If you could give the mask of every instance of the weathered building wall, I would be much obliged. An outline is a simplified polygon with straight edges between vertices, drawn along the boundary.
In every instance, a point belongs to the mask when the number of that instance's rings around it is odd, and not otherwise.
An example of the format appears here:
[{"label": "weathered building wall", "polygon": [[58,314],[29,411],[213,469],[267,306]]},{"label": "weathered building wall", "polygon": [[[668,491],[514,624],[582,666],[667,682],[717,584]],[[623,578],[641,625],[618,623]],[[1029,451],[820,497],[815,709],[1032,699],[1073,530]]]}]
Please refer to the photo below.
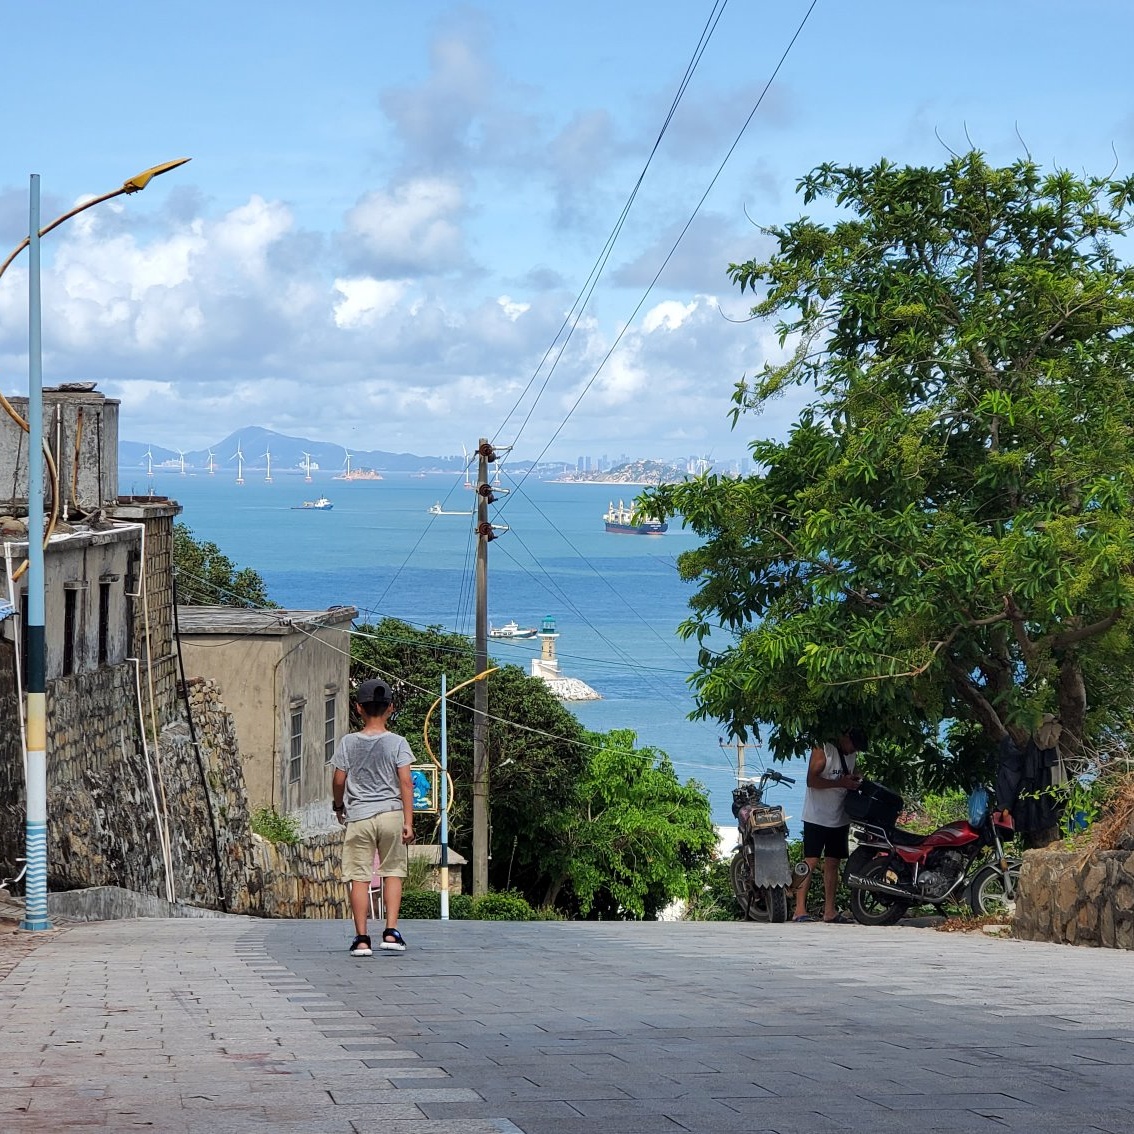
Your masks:
[{"label": "weathered building wall", "polygon": [[[72,391],[48,388],[43,391],[43,437],[54,457],[59,471],[61,500],[68,508],[88,511],[116,499],[118,492],[118,445],[119,401],[106,398],[96,390]],[[28,437],[25,431],[6,414],[0,413],[0,468],[6,471],[0,489],[0,500],[26,508],[28,485]],[[24,420],[28,420],[28,401],[26,397],[13,397],[8,400]]]},{"label": "weathered building wall", "polygon": [[1134,838],[1126,848],[1109,851],[1077,852],[1038,850],[1025,852],[1020,880],[1020,892],[1014,919],[1014,934],[1022,939],[1080,945],[1134,949]]},{"label": "weathered building wall", "polygon": [[205,677],[215,682],[226,707],[235,719],[234,728],[239,735],[239,748],[243,762],[245,783],[251,809],[272,806],[281,811],[286,810],[279,797],[276,779],[275,691],[282,639],[278,637],[224,637],[189,634],[182,628],[181,643],[187,677],[191,679]]}]

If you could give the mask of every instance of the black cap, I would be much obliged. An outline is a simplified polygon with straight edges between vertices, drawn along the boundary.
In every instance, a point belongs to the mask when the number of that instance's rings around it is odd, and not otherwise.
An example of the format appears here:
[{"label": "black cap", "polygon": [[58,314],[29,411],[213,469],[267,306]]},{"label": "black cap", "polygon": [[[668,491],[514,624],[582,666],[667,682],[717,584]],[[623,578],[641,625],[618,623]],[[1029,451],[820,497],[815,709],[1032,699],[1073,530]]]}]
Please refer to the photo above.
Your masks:
[{"label": "black cap", "polygon": [[365,704],[379,702],[392,703],[393,695],[390,686],[384,681],[380,679],[370,679],[362,683],[358,688],[355,699],[358,703]]}]

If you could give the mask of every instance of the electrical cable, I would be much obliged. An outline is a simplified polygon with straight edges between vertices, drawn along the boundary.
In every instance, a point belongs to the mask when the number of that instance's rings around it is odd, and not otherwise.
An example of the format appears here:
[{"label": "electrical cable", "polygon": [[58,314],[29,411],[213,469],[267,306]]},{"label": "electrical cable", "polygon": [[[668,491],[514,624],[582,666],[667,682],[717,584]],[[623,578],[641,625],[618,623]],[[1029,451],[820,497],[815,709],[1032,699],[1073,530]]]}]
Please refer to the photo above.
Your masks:
[{"label": "electrical cable", "polygon": [[654,289],[658,280],[677,250],[739,144],[806,25],[819,0],[812,1],[761,91],[753,107],[670,249],[628,318],[624,321],[613,342],[563,419],[513,491],[518,491],[561,433],[604,368]]}]

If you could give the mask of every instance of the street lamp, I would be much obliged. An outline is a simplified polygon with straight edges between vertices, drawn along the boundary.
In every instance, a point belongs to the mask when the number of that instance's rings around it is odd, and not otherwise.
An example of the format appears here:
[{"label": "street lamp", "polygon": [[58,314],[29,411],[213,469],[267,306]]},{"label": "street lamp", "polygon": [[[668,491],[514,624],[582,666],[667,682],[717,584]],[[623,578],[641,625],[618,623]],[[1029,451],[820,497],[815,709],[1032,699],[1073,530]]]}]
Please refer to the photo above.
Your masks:
[{"label": "street lamp", "polygon": [[28,545],[27,624],[25,628],[28,662],[26,682],[26,864],[25,915],[20,928],[33,931],[50,930],[47,905],[47,803],[44,525],[43,502],[44,498],[40,238],[79,213],[112,198],[144,189],[153,178],[190,161],[184,157],[147,169],[115,189],[71,209],[41,229],[40,224],[40,175],[30,175],[29,236],[19,244],[0,267],[0,277],[24,247],[29,249],[29,328],[28,491]]}]

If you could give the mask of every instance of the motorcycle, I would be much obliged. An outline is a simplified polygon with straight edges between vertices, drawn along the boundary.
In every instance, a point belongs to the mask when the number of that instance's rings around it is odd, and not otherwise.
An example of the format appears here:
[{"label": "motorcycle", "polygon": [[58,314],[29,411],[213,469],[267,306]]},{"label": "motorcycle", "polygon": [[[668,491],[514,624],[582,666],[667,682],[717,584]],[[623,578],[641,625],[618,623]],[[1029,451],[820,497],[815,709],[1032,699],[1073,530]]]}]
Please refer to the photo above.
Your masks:
[{"label": "motorcycle", "polygon": [[975,915],[1010,914],[1015,903],[1021,861],[1008,855],[1004,845],[1015,833],[1009,812],[991,810],[988,792],[980,787],[970,797],[970,818],[945,824],[929,834],[921,835],[896,828],[892,819],[889,823],[873,821],[871,815],[851,820],[851,833],[858,845],[847,860],[842,879],[851,892],[849,904],[852,916],[859,924],[875,926],[896,924],[912,905],[941,905],[963,894]]},{"label": "motorcycle", "polygon": [[809,868],[801,862],[793,871],[788,851],[788,830],[782,806],[764,803],[764,789],[768,782],[793,785],[794,779],[769,769],[757,780],[742,781],[733,791],[732,812],[738,823],[739,843],[730,865],[730,880],[736,899],[747,920],[784,923],[789,917],[789,897],[809,876]]}]

